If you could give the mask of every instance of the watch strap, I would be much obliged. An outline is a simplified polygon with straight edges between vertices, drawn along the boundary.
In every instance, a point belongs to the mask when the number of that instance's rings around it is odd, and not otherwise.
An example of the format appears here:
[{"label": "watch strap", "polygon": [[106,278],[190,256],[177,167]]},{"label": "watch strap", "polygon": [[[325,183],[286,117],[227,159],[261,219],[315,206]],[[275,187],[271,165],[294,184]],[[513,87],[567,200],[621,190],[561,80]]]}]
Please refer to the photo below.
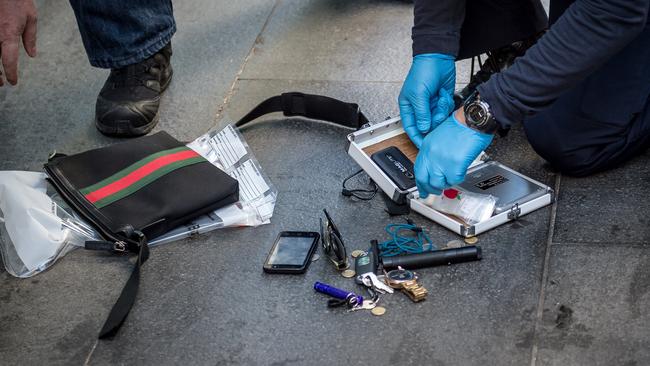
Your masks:
[{"label": "watch strap", "polygon": [[412,301],[417,302],[421,301],[425,299],[428,293],[426,289],[415,281],[409,281],[403,284],[402,290]]}]

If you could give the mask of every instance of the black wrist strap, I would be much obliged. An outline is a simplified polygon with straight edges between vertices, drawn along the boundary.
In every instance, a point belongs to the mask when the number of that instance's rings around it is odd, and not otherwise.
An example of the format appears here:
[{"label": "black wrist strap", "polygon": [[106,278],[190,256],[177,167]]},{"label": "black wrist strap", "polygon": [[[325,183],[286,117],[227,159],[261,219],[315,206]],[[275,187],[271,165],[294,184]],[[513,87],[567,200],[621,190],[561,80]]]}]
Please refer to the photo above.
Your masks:
[{"label": "black wrist strap", "polygon": [[325,96],[300,93],[301,92],[290,92],[269,98],[258,105],[235,124],[238,128],[263,115],[274,112],[282,112],[286,116],[300,116],[312,119],[326,121],[343,126],[355,129],[359,129],[363,125],[369,122],[360,110],[358,104],[344,102],[340,100]]},{"label": "black wrist strap", "polygon": [[146,237],[140,232],[134,234],[136,235],[138,246],[130,246],[129,251],[137,251],[138,256],[134,267],[116,302],[113,306],[102,328],[98,337],[100,339],[104,339],[113,337],[121,327],[130,311],[135,301],[138,292],[140,279],[140,273],[141,267],[149,257],[149,249]]}]

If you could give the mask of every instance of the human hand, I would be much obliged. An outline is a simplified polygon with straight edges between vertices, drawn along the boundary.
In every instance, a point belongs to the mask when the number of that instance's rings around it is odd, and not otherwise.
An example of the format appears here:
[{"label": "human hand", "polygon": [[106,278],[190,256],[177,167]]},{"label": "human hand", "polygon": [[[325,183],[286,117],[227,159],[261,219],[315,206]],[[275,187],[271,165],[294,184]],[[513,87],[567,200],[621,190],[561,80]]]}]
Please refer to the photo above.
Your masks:
[{"label": "human hand", "polygon": [[463,111],[459,109],[439,125],[425,137],[415,162],[415,178],[420,198],[425,198],[430,194],[440,195],[444,189],[461,183],[464,179],[468,168],[481,152],[487,148],[493,139],[493,135],[479,132],[468,127],[457,119],[455,114],[460,114],[460,119],[464,121],[462,117]]},{"label": "human hand", "polygon": [[[36,57],[36,52],[37,12],[33,0],[0,0],[0,56],[7,81],[12,85],[16,85],[18,78],[18,66],[19,48],[21,39],[26,52],[31,57]],[[0,86],[4,85],[2,73],[0,69]]]},{"label": "human hand", "polygon": [[453,110],[454,106],[453,96],[455,84],[455,65],[453,56],[441,54],[422,54],[414,57],[411,67],[402,87],[398,100],[402,122],[404,129],[415,145],[419,148],[423,141],[425,135],[448,117]]}]

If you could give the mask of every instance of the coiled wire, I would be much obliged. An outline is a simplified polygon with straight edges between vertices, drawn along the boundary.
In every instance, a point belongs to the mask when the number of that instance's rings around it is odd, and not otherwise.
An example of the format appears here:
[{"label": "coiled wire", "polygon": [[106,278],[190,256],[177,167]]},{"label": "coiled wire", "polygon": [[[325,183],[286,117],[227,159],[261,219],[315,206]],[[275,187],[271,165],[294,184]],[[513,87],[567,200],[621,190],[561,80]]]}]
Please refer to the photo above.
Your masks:
[{"label": "coiled wire", "polygon": [[[408,218],[406,224],[390,224],[385,227],[385,231],[389,234],[390,239],[379,244],[380,255],[384,257],[388,257],[406,254],[415,254],[437,250],[437,248],[422,228],[416,225]],[[410,232],[412,235],[406,235],[406,232]]]}]

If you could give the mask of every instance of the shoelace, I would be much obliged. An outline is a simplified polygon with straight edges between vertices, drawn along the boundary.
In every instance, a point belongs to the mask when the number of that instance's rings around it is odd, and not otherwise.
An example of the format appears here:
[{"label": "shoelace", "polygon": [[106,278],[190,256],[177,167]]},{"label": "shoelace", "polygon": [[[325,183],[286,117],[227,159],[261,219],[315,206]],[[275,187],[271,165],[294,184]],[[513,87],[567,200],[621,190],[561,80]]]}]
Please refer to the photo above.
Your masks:
[{"label": "shoelace", "polygon": [[115,88],[126,87],[146,86],[146,81],[157,79],[160,71],[160,65],[154,60],[154,56],[140,63],[127,66],[123,68],[117,69],[111,71],[111,82]]}]

